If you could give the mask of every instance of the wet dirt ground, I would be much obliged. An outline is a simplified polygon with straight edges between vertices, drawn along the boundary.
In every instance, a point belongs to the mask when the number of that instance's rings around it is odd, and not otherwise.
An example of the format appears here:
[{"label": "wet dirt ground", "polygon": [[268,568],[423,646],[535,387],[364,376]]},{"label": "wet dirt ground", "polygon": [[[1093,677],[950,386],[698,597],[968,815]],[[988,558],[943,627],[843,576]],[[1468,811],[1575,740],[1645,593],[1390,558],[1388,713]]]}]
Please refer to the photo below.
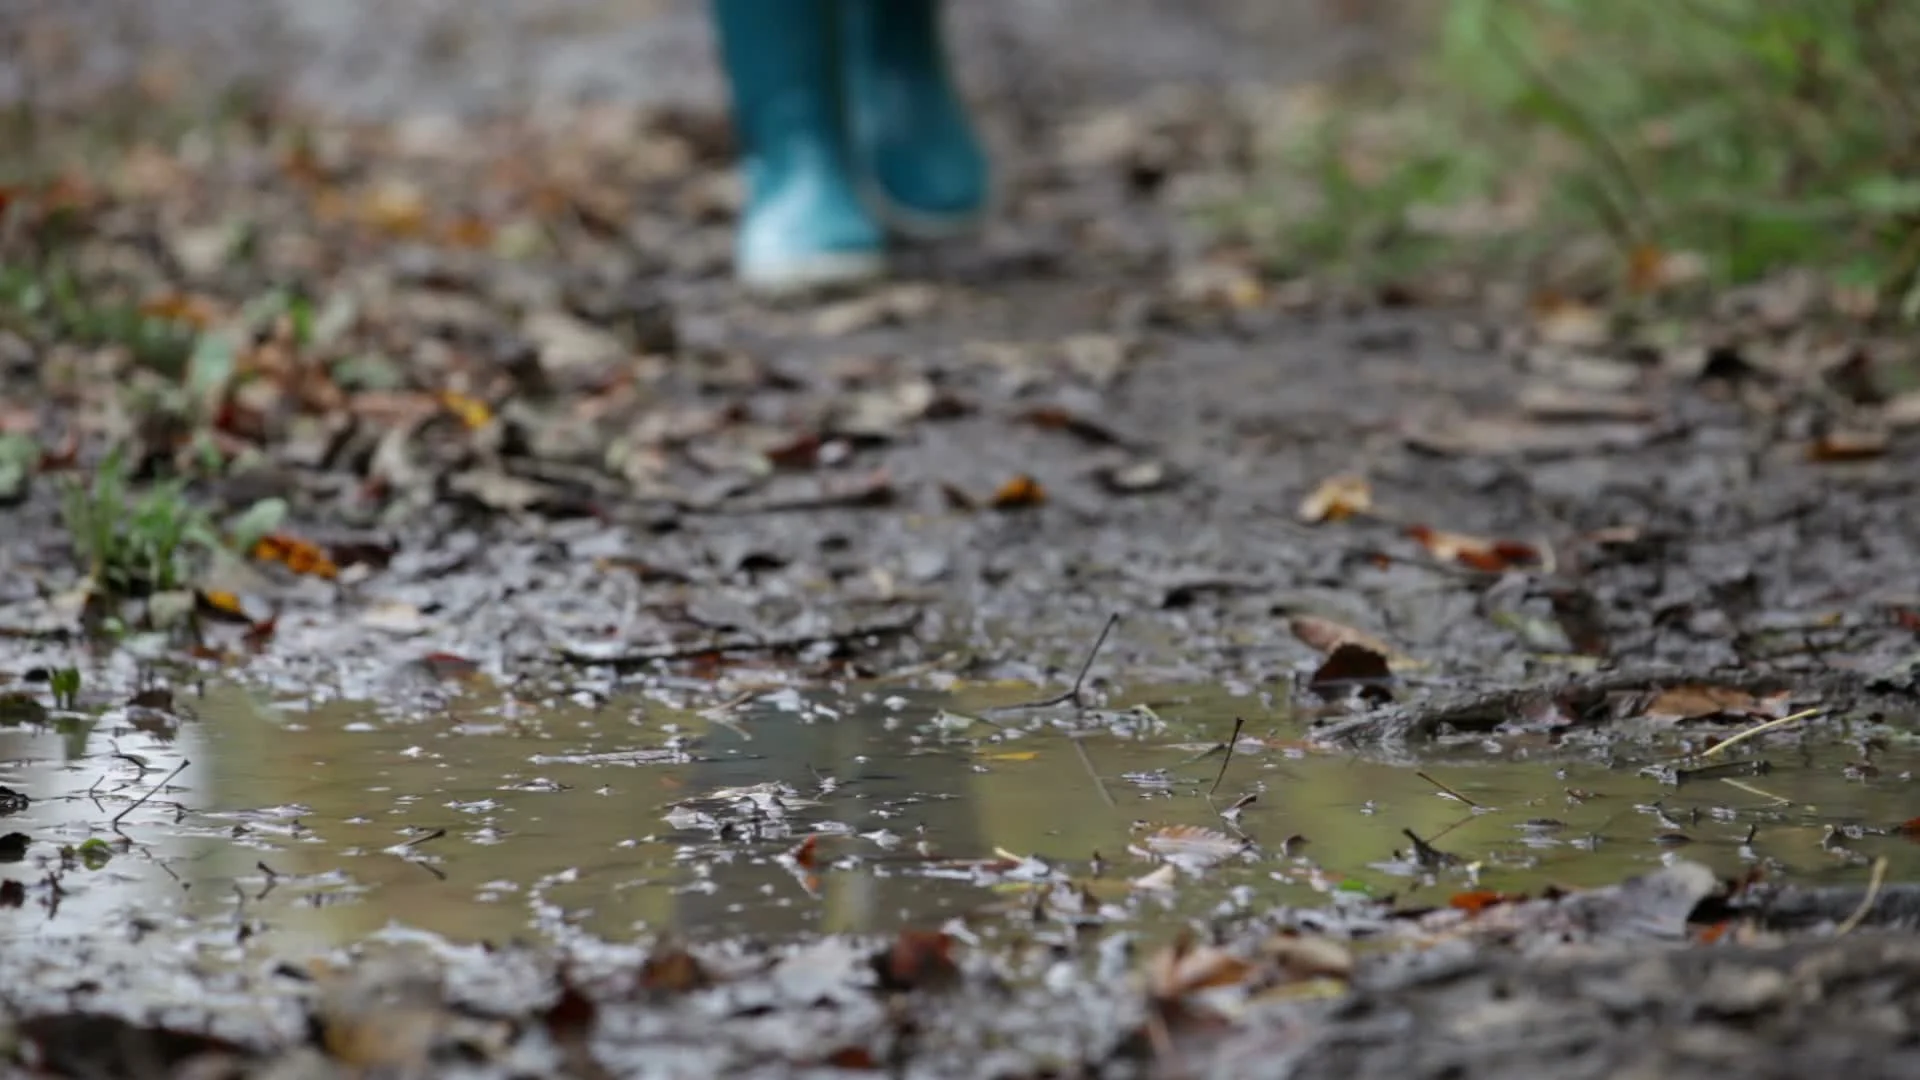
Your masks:
[{"label": "wet dirt ground", "polygon": [[[59,503],[63,456],[118,439],[148,465],[207,453],[165,396],[206,362],[151,343],[131,349],[16,304],[0,345],[0,421],[50,449],[0,539],[0,1047],[61,1075],[332,1075],[357,1067],[468,1075],[1337,1075],[1904,1075],[1914,1046],[1912,728],[1920,520],[1910,510],[1917,447],[1896,406],[1915,368],[1896,336],[1836,321],[1788,285],[1722,298],[1710,316],[1614,323],[1575,299],[1524,308],[1432,287],[1354,294],[1286,274],[1194,225],[1195,207],[1246,188],[1273,95],[1095,93],[1076,75],[1081,101],[1051,109],[986,95],[1008,173],[1006,213],[978,243],[907,254],[899,284],[814,304],[767,306],[738,297],[723,275],[732,204],[725,125],[709,103],[612,104],[540,119],[348,124],[311,112],[223,118],[204,134],[114,157],[72,197],[84,223],[61,266],[94,294],[244,340],[211,429],[226,472],[191,488],[197,503],[236,512],[272,494],[329,572],[277,550],[210,569],[190,631],[88,644]],[[55,703],[48,673],[79,667],[78,701]],[[1769,719],[1785,723],[1722,752],[1712,742]]]}]

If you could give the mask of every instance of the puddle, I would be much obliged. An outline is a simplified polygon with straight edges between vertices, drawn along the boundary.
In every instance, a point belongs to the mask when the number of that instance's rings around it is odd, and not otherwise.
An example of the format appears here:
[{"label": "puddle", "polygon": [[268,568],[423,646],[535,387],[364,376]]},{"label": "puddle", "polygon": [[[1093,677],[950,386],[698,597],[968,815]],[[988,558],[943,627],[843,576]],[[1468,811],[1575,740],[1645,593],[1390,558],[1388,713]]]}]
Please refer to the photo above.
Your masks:
[{"label": "puddle", "polygon": [[[0,783],[34,800],[0,826],[30,839],[24,853],[0,851],[0,876],[27,886],[23,904],[0,914],[0,938],[102,927],[230,927],[284,947],[327,947],[397,925],[470,941],[550,937],[576,930],[616,939],[662,929],[693,938],[883,930],[964,917],[982,934],[1061,907],[1018,879],[1051,869],[1091,887],[1074,894],[1076,910],[1123,918],[1149,934],[1225,908],[1324,903],[1328,889],[1358,889],[1433,905],[1471,884],[1465,868],[1426,878],[1398,858],[1412,833],[1471,864],[1481,887],[1505,891],[1606,884],[1679,853],[1730,876],[1761,860],[1771,877],[1821,884],[1864,880],[1873,857],[1886,855],[1892,880],[1920,878],[1920,846],[1877,830],[1914,816],[1911,779],[1920,751],[1902,743],[1877,752],[1871,776],[1849,767],[1860,755],[1853,745],[1762,746],[1768,773],[1674,786],[1638,768],[1671,748],[1567,751],[1517,741],[1403,768],[1305,748],[1295,723],[1217,690],[1161,689],[1091,733],[1072,733],[1026,714],[991,714],[1011,729],[963,721],[996,701],[992,695],[870,691],[822,707],[781,691],[731,711],[723,723],[643,699],[537,709],[467,701],[429,718],[395,722],[352,702],[290,707],[237,687],[217,686],[183,703],[194,714],[173,730],[121,711],[87,727],[0,727]],[[1208,798],[1235,715],[1249,720],[1219,792]],[[1150,846],[1189,864],[1159,871]],[[1230,822],[1218,813],[1251,793]]]}]

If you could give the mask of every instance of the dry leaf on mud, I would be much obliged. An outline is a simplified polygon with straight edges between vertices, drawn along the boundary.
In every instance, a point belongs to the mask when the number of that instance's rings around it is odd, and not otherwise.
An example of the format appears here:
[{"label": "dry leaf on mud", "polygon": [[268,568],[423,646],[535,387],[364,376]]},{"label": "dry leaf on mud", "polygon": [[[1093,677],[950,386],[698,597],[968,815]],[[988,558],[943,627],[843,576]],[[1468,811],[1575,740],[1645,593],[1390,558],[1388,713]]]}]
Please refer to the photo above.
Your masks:
[{"label": "dry leaf on mud", "polygon": [[1523,542],[1483,538],[1467,534],[1434,529],[1423,525],[1408,527],[1406,534],[1426,547],[1436,558],[1488,572],[1501,572],[1521,566],[1538,566],[1543,562],[1538,548]]},{"label": "dry leaf on mud", "polygon": [[1654,694],[1641,711],[1644,717],[1657,720],[1682,721],[1720,718],[1743,719],[1774,719],[1784,715],[1789,699],[1785,693],[1762,697],[1738,688],[1700,684],[1689,684],[1662,689]]},{"label": "dry leaf on mud", "polygon": [[1217,864],[1248,850],[1249,842],[1210,828],[1188,825],[1168,825],[1157,829],[1142,841],[1146,851],[1171,863],[1193,871],[1198,871]]},{"label": "dry leaf on mud", "polygon": [[1605,344],[1610,336],[1609,317],[1601,310],[1576,300],[1554,294],[1546,294],[1537,298],[1532,305],[1533,328],[1538,339],[1545,343],[1567,347],[1590,348]]},{"label": "dry leaf on mud", "polygon": [[1308,679],[1308,688],[1323,699],[1335,700],[1353,693],[1372,703],[1383,703],[1393,698],[1389,686],[1393,678],[1385,655],[1364,646],[1352,643],[1343,643],[1336,646]]},{"label": "dry leaf on mud", "polygon": [[1826,463],[1850,462],[1874,459],[1884,455],[1888,447],[1888,437],[1882,432],[1863,430],[1842,430],[1827,433],[1813,440],[1808,446],[1807,455],[1810,461]]},{"label": "dry leaf on mud", "polygon": [[1298,513],[1300,520],[1309,523],[1335,522],[1369,512],[1372,507],[1372,495],[1369,482],[1364,477],[1352,474],[1341,474],[1326,479],[1299,504]]},{"label": "dry leaf on mud", "polygon": [[1044,504],[1047,500],[1046,491],[1039,482],[1028,474],[1019,474],[1010,479],[998,488],[989,501],[989,505],[996,509],[1012,509],[1036,507]]},{"label": "dry leaf on mud", "polygon": [[330,580],[338,576],[339,568],[326,551],[316,544],[287,534],[274,533],[263,537],[255,543],[251,553],[253,558],[263,561],[280,563],[295,573]]},{"label": "dry leaf on mud", "polygon": [[1291,618],[1287,625],[1295,637],[1310,647],[1324,654],[1330,654],[1343,645],[1356,645],[1385,657],[1392,668],[1413,666],[1416,662],[1392,649],[1384,640],[1360,630],[1322,617],[1302,615]]},{"label": "dry leaf on mud", "polygon": [[1247,960],[1214,946],[1193,944],[1190,939],[1184,938],[1153,955],[1146,964],[1146,981],[1148,994],[1159,1002],[1173,1003],[1193,993],[1213,988],[1240,985],[1253,973],[1255,967]]}]

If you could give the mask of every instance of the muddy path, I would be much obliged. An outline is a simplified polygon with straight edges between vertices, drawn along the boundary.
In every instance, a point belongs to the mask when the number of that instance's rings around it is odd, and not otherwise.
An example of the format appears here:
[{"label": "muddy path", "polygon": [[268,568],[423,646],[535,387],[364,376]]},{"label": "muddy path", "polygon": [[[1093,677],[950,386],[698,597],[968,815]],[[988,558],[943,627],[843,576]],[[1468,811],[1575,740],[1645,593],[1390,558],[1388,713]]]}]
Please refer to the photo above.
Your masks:
[{"label": "muddy path", "polygon": [[[988,117],[1007,165],[1005,214],[978,243],[906,253],[898,283],[810,304],[754,304],[724,278],[735,193],[725,123],[695,78],[530,116],[377,118],[398,98],[471,100],[472,66],[386,67],[346,109],[255,102],[112,152],[14,201],[0,299],[0,436],[34,449],[0,523],[0,1049],[57,1075],[338,1075],[367,1066],[423,1075],[788,1075],[885,1068],[909,1076],[1805,1074],[1903,1075],[1913,1048],[1912,727],[1920,575],[1913,353],[1898,335],[1844,321],[1792,281],[1687,307],[1612,315],[1570,296],[1521,298],[1434,281],[1358,292],[1289,271],[1202,226],[1212,200],[1246,196],[1283,91],[1112,93],[1138,76],[1119,61],[1027,101],[988,88]],[[223,525],[283,501],[264,543],[196,563],[192,580],[110,596],[87,583],[63,503],[113,444],[138,478],[190,475],[183,498]],[[554,100],[625,47],[556,19],[601,59],[538,51],[524,65]],[[1138,54],[1117,35],[1110,51],[1161,73],[1195,73],[1188,42]],[[652,49],[698,31],[692,5],[666,4]],[[1073,6],[1011,5],[1038,43]],[[312,97],[342,77],[317,64]]]}]

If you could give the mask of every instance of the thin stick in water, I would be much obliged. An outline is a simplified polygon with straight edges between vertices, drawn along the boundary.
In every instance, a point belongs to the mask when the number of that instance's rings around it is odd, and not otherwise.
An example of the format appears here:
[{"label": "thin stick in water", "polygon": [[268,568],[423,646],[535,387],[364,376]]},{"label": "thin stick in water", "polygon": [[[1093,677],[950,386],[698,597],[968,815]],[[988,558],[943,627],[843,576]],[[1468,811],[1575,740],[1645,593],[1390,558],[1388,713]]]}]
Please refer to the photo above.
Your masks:
[{"label": "thin stick in water", "polygon": [[1121,618],[1118,612],[1110,615],[1094,642],[1069,690],[1052,698],[999,707],[1005,710],[1047,707],[1070,702],[1077,707],[1082,706],[1081,695],[1085,681],[1095,660],[1108,637]]},{"label": "thin stick in water", "polygon": [[1209,797],[1215,794],[1223,781],[1232,758],[1241,732],[1244,725],[1244,717],[1236,717],[1235,724],[1233,731],[1226,745],[1226,751],[1222,764],[1212,787],[1209,791]]},{"label": "thin stick in water", "polygon": [[1888,859],[1884,855],[1875,859],[1872,866],[1869,884],[1860,904],[1852,914],[1836,929],[1836,936],[1846,935],[1859,926],[1871,911],[1878,897],[1888,866]]},{"label": "thin stick in water", "polygon": [[1436,787],[1445,794],[1473,808],[1479,809],[1481,805],[1423,771],[1417,771],[1415,775]]},{"label": "thin stick in water", "polygon": [[184,759],[153,788],[144,794],[137,800],[125,808],[111,820],[111,824],[116,826],[129,814],[143,805],[183,771],[191,763]]},{"label": "thin stick in water", "polygon": [[1784,726],[1819,714],[1823,710],[1815,707],[1762,723],[1737,733],[1707,749],[1697,756],[1701,758],[1713,756],[1731,746],[1756,736]]}]

